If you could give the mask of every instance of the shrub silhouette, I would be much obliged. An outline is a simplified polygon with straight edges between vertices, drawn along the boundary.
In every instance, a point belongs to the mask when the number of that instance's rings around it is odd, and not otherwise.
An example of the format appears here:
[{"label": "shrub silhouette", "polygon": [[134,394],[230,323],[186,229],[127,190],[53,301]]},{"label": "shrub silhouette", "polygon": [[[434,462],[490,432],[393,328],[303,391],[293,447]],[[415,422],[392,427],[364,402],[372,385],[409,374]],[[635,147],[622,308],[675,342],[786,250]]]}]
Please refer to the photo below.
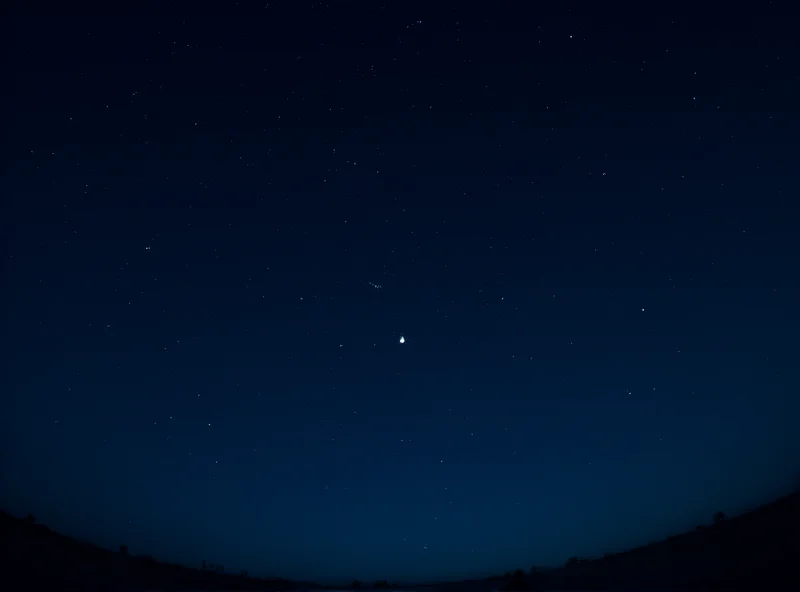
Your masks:
[{"label": "shrub silhouette", "polygon": [[361,586],[361,582],[358,580],[353,580],[353,581],[351,584],[351,588],[355,590],[355,589],[359,589]]},{"label": "shrub silhouette", "polygon": [[715,524],[719,524],[725,521],[727,517],[726,516],[724,512],[720,511],[719,511],[714,514],[713,521]]}]

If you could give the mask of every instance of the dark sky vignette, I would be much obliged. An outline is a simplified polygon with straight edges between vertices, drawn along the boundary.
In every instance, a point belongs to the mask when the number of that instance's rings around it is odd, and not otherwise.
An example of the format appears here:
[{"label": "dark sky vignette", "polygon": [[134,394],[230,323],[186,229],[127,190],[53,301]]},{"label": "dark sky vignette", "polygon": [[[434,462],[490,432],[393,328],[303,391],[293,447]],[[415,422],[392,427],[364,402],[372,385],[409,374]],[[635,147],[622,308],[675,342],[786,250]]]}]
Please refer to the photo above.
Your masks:
[{"label": "dark sky vignette", "polygon": [[4,382],[2,506],[72,535],[195,566],[203,559],[252,573],[320,580],[462,578],[618,550],[708,522],[714,511],[737,512],[786,491],[798,461],[796,353],[797,318],[797,56],[779,4],[747,15],[594,14],[582,4],[539,5],[525,10],[354,6],[239,3],[155,18],[16,16],[12,21],[10,160],[4,174],[8,353]]}]

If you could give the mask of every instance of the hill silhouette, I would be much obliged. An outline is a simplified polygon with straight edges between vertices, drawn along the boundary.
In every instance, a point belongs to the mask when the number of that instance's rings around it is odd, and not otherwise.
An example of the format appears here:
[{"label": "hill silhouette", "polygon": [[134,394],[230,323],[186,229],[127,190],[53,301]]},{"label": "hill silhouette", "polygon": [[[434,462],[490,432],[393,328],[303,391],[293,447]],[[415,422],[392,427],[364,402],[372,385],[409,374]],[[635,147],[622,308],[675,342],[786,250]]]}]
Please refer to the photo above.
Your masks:
[{"label": "hill silhouette", "polygon": [[322,588],[312,583],[249,577],[246,573],[228,574],[215,565],[208,563],[206,569],[196,569],[158,561],[146,555],[131,555],[124,544],[115,552],[56,533],[44,525],[36,524],[32,516],[17,518],[5,512],[0,512],[0,588],[10,590],[85,591],[198,590],[311,590]]},{"label": "hill silhouette", "polygon": [[521,570],[485,579],[483,588],[478,580],[435,584],[436,592],[453,592],[499,590],[765,590],[800,589],[800,543],[797,538],[800,531],[800,493],[794,493],[771,503],[730,519],[721,513],[714,514],[709,525],[698,526],[695,530],[630,550],[592,559],[570,558],[562,568]]},{"label": "hill silhouette", "polygon": [[[491,590],[644,590],[677,589],[714,590],[759,590],[800,589],[800,544],[796,541],[800,527],[800,493],[796,493],[729,520],[723,513],[716,514],[709,525],[644,546],[594,559],[571,558],[564,567],[553,569],[531,568],[484,579],[409,586],[402,586],[403,590],[446,592],[487,592]],[[130,555],[124,544],[115,552],[56,533],[30,517],[18,518],[0,511],[0,566],[5,589],[24,590],[106,590],[135,591],[151,589],[166,590],[311,590],[330,588],[307,582],[249,577],[244,572],[237,575],[223,573],[218,566],[208,565],[206,569],[195,569],[157,561],[151,557]],[[376,583],[377,588],[396,588],[385,581]]]},{"label": "hill silhouette", "polygon": [[783,588],[791,582],[798,582],[800,549],[797,538],[800,521],[800,494],[794,494],[731,519],[720,513],[714,515],[712,524],[645,546],[590,561],[573,561],[563,568],[550,574],[553,586],[560,580],[562,588],[575,588],[587,584],[625,586],[673,587],[703,589],[757,589],[766,590],[773,586]]}]

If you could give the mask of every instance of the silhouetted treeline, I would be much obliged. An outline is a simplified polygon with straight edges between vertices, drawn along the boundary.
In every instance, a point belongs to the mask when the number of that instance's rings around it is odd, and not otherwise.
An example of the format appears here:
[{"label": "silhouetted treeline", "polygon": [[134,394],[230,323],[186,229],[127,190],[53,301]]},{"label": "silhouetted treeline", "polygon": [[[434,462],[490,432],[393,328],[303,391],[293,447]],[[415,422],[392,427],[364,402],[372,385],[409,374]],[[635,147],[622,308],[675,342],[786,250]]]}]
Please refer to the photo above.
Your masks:
[{"label": "silhouetted treeline", "polygon": [[[703,525],[692,531],[625,552],[605,555],[597,559],[569,558],[563,568],[547,570],[532,568],[529,575],[520,570],[486,580],[498,582],[491,586],[497,590],[624,590],[630,589],[655,590],[662,589],[737,590],[800,589],[800,544],[796,541],[800,530],[800,493],[795,493],[758,509],[731,519],[721,512],[714,514],[709,525]],[[437,585],[437,592],[456,592],[464,583]]]},{"label": "silhouetted treeline", "polygon": [[[661,589],[744,590],[800,589],[800,545],[796,542],[800,527],[800,492],[741,516],[730,518],[719,512],[712,517],[711,524],[684,534],[626,552],[606,555],[598,559],[570,558],[562,568],[518,570],[487,579],[406,587],[434,592],[467,592],[553,590],[657,590]],[[158,562],[150,557],[131,555],[126,545],[121,545],[118,553],[110,551],[57,534],[36,522],[34,517],[16,518],[0,511],[0,588],[12,590],[107,590],[132,591],[150,588],[164,590],[311,590],[324,588],[315,584],[277,579],[248,578],[245,571],[238,575],[224,574],[223,567],[202,561],[202,570]],[[396,588],[384,579],[374,583],[376,589]],[[350,587],[357,590],[362,584],[355,579]]]},{"label": "silhouetted treeline", "polygon": [[554,569],[531,568],[527,573],[520,569],[480,580],[469,580],[408,587],[419,592],[465,592],[563,590],[617,590],[644,591],[671,590],[721,591],[738,590],[777,590],[800,589],[800,544],[797,539],[800,528],[800,493],[796,493],[737,517],[729,518],[721,511],[710,517],[710,524],[698,526],[695,530],[625,552],[610,554],[594,559],[571,557],[563,567]]},{"label": "silhouetted treeline", "polygon": [[203,570],[160,562],[148,556],[135,556],[130,554],[126,545],[121,545],[119,552],[114,552],[55,533],[45,526],[36,524],[34,517],[17,518],[0,511],[0,589],[7,590],[78,591],[132,591],[148,589],[171,590],[308,590],[322,587],[314,584],[277,579],[248,578],[245,571],[238,575],[220,573],[216,568]]},{"label": "silhouetted treeline", "polygon": [[699,589],[767,589],[775,585],[785,586],[791,582],[800,582],[800,545],[796,543],[800,519],[800,494],[794,494],[730,520],[724,513],[718,512],[713,516],[711,525],[622,553],[608,554],[599,559],[587,560],[572,557],[562,569],[548,573],[548,587],[566,589],[625,587]]}]

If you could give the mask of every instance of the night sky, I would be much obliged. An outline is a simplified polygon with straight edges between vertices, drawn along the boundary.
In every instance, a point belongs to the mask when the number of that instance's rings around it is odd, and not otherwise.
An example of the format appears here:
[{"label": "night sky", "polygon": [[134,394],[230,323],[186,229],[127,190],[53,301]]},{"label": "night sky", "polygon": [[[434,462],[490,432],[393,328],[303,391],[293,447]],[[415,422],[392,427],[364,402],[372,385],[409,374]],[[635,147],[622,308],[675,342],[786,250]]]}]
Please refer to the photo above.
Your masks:
[{"label": "night sky", "polygon": [[576,2],[466,3],[243,2],[115,16],[46,17],[16,14],[7,24],[6,164],[3,174],[3,343],[0,507],[97,544],[198,567],[203,559],[235,571],[327,582],[377,579],[412,581],[479,576],[621,550],[709,522],[717,509],[733,514],[786,493],[800,464],[798,376],[800,57],[791,20],[776,2],[747,13],[631,10]]}]

